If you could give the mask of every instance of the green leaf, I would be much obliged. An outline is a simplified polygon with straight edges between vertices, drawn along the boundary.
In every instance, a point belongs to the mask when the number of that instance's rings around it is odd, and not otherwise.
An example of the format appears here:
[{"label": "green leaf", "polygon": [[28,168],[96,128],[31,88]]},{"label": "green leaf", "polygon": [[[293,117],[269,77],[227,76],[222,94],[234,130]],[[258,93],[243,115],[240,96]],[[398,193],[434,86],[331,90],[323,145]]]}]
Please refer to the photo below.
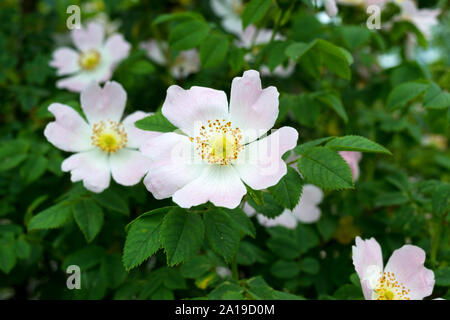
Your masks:
[{"label": "green leaf", "polygon": [[29,157],[21,167],[20,170],[20,174],[24,181],[28,184],[36,180],[42,176],[45,172],[47,168],[48,164],[48,159],[41,155],[34,155],[36,156]]},{"label": "green leaf", "polygon": [[223,35],[219,34],[210,34],[202,43],[199,48],[200,61],[201,61],[203,67],[206,68],[214,67],[220,64],[225,58],[228,51],[229,46],[229,42],[227,37]]},{"label": "green leaf", "polygon": [[26,141],[20,140],[14,140],[12,141],[3,141],[0,147],[0,172],[2,171],[11,169],[15,167],[25,160],[27,156],[27,152],[30,144]]},{"label": "green leaf", "polygon": [[47,229],[58,228],[62,226],[67,223],[72,216],[72,202],[68,201],[63,201],[39,213],[32,218],[29,223],[28,228],[29,230],[42,229]]},{"label": "green leaf", "polygon": [[172,49],[177,51],[186,50],[193,48],[200,44],[208,35],[210,31],[209,25],[203,21],[197,20],[189,20],[185,22],[182,22],[177,25],[170,31],[169,36],[169,44]]},{"label": "green leaf", "polygon": [[441,286],[450,286],[450,267],[446,266],[448,267],[441,268],[434,271],[435,275],[435,277],[436,285]]},{"label": "green leaf", "polygon": [[131,225],[126,238],[123,257],[123,263],[127,271],[139,265],[149,257],[153,255],[161,246],[160,237],[160,233],[165,213],[162,212],[157,214],[148,216],[138,219]]},{"label": "green leaf", "polygon": [[278,260],[271,266],[270,270],[271,274],[278,278],[283,279],[291,279],[295,277],[299,274],[300,270],[299,265],[297,262],[290,261]]},{"label": "green leaf", "polygon": [[234,209],[230,209],[222,208],[220,210],[224,211],[235,223],[243,233],[250,236],[254,238],[256,235],[256,231],[254,226],[251,220],[243,210],[239,208]]},{"label": "green leaf", "polygon": [[76,265],[80,267],[82,273],[88,269],[92,268],[97,265],[101,262],[105,254],[105,249],[101,247],[93,245],[88,246],[83,248],[79,250],[74,252],[65,258],[62,264],[62,269],[65,271],[69,265]]},{"label": "green leaf", "polygon": [[168,14],[164,14],[158,15],[156,19],[153,20],[152,24],[155,25],[171,21],[180,20],[203,19],[203,17],[199,14],[195,12],[187,11],[185,12],[177,12]]},{"label": "green leaf", "polygon": [[246,6],[242,15],[242,23],[243,29],[244,29],[251,24],[257,23],[259,21],[264,17],[271,5],[272,4],[272,0],[251,0]]},{"label": "green leaf", "polygon": [[358,287],[352,284],[346,284],[341,287],[335,291],[333,297],[340,300],[362,300],[363,296],[361,288]]},{"label": "green leaf", "polygon": [[267,192],[263,192],[262,194],[264,201],[263,200],[263,205],[257,205],[253,200],[249,198],[248,201],[250,205],[254,208],[256,212],[260,213],[269,218],[273,218],[280,215],[284,210],[283,206],[282,206],[275,200],[271,194]]},{"label": "green leaf", "polygon": [[446,184],[442,184],[441,186],[437,187],[434,193],[433,192],[432,205],[432,211],[434,216],[439,217],[443,216],[450,208],[450,185]]},{"label": "green leaf", "polygon": [[290,58],[295,61],[301,58],[301,57],[315,46],[316,42],[312,41],[314,42],[306,43],[299,42],[289,45],[285,50],[285,54]]},{"label": "green leaf", "polygon": [[182,275],[186,278],[190,278],[194,279],[199,278],[207,272],[211,270],[215,267],[211,260],[207,256],[201,255],[203,256],[195,256],[188,260],[184,262],[181,268]]},{"label": "green leaf", "polygon": [[135,126],[140,129],[149,131],[166,132],[172,132],[176,130],[177,128],[173,125],[159,112],[156,113],[135,122]]},{"label": "green leaf", "polygon": [[74,218],[80,229],[83,233],[87,241],[87,242],[91,242],[96,236],[100,231],[103,224],[104,217],[102,209],[97,205],[95,201],[83,199],[77,202],[76,202],[73,208],[73,212]]},{"label": "green leaf", "polygon": [[125,280],[127,276],[127,273],[124,268],[119,254],[112,254],[104,256],[101,262],[100,271],[102,275],[105,280],[108,287],[114,289],[120,286]]},{"label": "green leaf", "polygon": [[167,255],[167,264],[170,266],[177,264],[189,258],[199,250],[203,242],[205,227],[201,218],[196,214],[188,212],[180,208],[175,208],[168,213],[164,218],[160,233],[160,238]]},{"label": "green leaf", "polygon": [[204,213],[203,216],[206,232],[206,237],[213,250],[224,258],[226,262],[230,262],[236,256],[238,249],[240,240],[240,236],[239,234],[240,228],[226,212],[222,210],[212,210]]},{"label": "green leaf", "polygon": [[342,103],[340,99],[340,98],[333,94],[329,93],[325,93],[317,97],[317,101],[318,99],[324,105],[333,109],[344,121],[346,124],[348,121],[348,116]]},{"label": "green leaf", "polygon": [[324,189],[340,189],[353,188],[353,183],[350,168],[342,157],[334,151],[325,147],[313,147],[304,151],[298,163],[298,167],[302,175],[310,182]]},{"label": "green leaf", "polygon": [[254,299],[261,300],[266,300],[273,299],[274,297],[275,290],[269,286],[265,280],[260,276],[256,276],[258,277],[254,277],[247,280],[247,288],[248,286],[247,293]]},{"label": "green leaf", "polygon": [[328,141],[335,138],[334,136],[329,136],[331,137],[326,137],[317,139],[301,144],[294,148],[294,152],[297,154],[301,154],[305,152],[306,150],[319,145]]},{"label": "green leaf", "polygon": [[398,109],[403,107],[409,102],[418,96],[427,89],[429,85],[427,83],[413,82],[407,82],[401,84],[393,89],[390,93],[387,100],[387,110],[393,110]]},{"label": "green leaf", "polygon": [[353,63],[353,59],[350,53],[344,49],[333,44],[327,41],[322,39],[318,39],[316,44],[317,48],[320,52],[324,65],[333,72],[340,77],[349,81],[351,77],[351,71],[349,65]]},{"label": "green leaf", "polygon": [[371,36],[371,32],[364,26],[364,27],[353,25],[347,26],[341,26],[338,30],[340,34],[343,39],[346,46],[351,50],[353,50],[364,45],[369,41]]},{"label": "green leaf", "polygon": [[312,274],[316,274],[319,272],[320,266],[320,265],[317,259],[310,257],[306,257],[301,260],[301,270],[307,273]]},{"label": "green leaf", "polygon": [[425,93],[424,100],[424,106],[425,108],[436,109],[444,109],[450,106],[450,93],[446,92],[443,92],[440,88],[436,83],[432,82],[429,86]]},{"label": "green leaf", "polygon": [[10,237],[6,238],[0,238],[0,270],[7,274],[13,269],[16,263],[15,244],[14,237]]},{"label": "green leaf", "polygon": [[29,243],[26,240],[23,234],[16,240],[15,245],[15,252],[17,257],[23,259],[28,259],[31,253],[31,247]]},{"label": "green leaf", "polygon": [[356,151],[365,152],[378,153],[391,154],[389,150],[378,144],[364,137],[360,136],[352,135],[347,136],[339,137],[334,138],[326,143],[326,147],[330,148],[337,151]]},{"label": "green leaf", "polygon": [[303,180],[297,172],[297,171],[290,167],[288,167],[287,174],[274,186],[269,188],[270,192],[277,201],[286,208],[291,210],[295,208],[299,201],[301,195],[304,182]]},{"label": "green leaf", "polygon": [[262,191],[260,190],[253,190],[253,189],[246,185],[247,191],[247,193],[251,198],[256,205],[260,206],[264,204],[264,200]]},{"label": "green leaf", "polygon": [[93,198],[103,207],[109,210],[117,212],[127,216],[129,215],[129,209],[126,201],[119,194],[115,192],[110,188],[106,190],[99,194],[95,194]]}]

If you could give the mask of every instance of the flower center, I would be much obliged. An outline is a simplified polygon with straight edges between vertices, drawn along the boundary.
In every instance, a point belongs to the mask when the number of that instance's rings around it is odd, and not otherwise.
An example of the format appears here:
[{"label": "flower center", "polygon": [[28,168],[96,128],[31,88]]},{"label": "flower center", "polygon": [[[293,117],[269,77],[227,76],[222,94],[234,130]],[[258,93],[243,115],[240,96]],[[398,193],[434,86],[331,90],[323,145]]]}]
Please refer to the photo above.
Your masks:
[{"label": "flower center", "polygon": [[231,8],[234,13],[239,16],[243,13],[244,9],[244,7],[241,1],[237,0],[231,3]]},{"label": "flower center", "polygon": [[409,293],[411,289],[406,289],[406,287],[396,279],[394,274],[390,272],[383,272],[374,291],[375,296],[377,300],[410,300]]},{"label": "flower center", "polygon": [[92,70],[96,68],[100,62],[101,56],[99,52],[95,50],[89,50],[89,51],[81,53],[79,57],[79,61],[78,61],[81,68],[87,70]]},{"label": "flower center", "polygon": [[234,128],[231,126],[231,122],[224,120],[220,121],[217,119],[214,121],[208,120],[207,126],[201,126],[200,133],[195,139],[191,137],[191,141],[195,142],[197,151],[201,158],[211,164],[228,165],[232,160],[236,160],[239,153],[244,147],[241,143],[242,137],[240,128]]},{"label": "flower center", "polygon": [[112,153],[117,151],[125,146],[127,142],[127,135],[124,129],[122,124],[112,121],[101,121],[93,125],[93,132],[91,137],[92,145],[97,147],[106,152]]}]

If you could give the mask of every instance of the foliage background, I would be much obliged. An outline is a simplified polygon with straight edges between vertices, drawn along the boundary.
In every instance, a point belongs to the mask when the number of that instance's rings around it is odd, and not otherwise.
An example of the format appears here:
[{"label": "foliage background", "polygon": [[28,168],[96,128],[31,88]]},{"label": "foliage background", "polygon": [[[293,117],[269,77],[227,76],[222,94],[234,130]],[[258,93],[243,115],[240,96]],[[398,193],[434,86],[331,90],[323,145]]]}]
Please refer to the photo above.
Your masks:
[{"label": "foliage background", "polygon": [[[256,58],[251,63],[244,60],[245,49],[236,47],[233,36],[223,30],[208,1],[125,1],[5,0],[0,6],[0,298],[31,299],[92,299],[254,298],[363,299],[351,258],[351,249],[355,236],[375,237],[382,247],[385,261],[393,251],[406,243],[418,245],[427,252],[426,265],[435,271],[436,285],[432,297],[450,298],[450,258],[448,205],[450,173],[450,153],[445,145],[424,145],[423,138],[431,134],[449,138],[450,107],[427,108],[422,94],[389,108],[389,93],[402,84],[417,80],[434,81],[444,92],[450,90],[450,18],[447,1],[418,1],[421,7],[439,6],[443,9],[434,39],[427,46],[441,50],[441,59],[427,64],[417,54],[415,59],[408,59],[405,49],[406,33],[414,31],[411,26],[397,27],[388,32],[381,30],[370,31],[365,27],[366,15],[362,9],[339,6],[342,24],[323,24],[314,15],[318,10],[308,1],[276,1],[257,25],[274,29],[280,9],[290,14],[276,27],[287,39],[252,49]],[[231,79],[248,69],[257,69],[262,64],[276,66],[289,60],[284,48],[295,42],[308,43],[316,39],[324,39],[349,51],[353,57],[353,64],[337,66],[338,71],[332,72],[330,66],[297,61],[294,74],[287,78],[263,77],[264,86],[275,85],[281,93],[279,124],[295,126],[300,133],[299,145],[321,137],[357,134],[380,143],[392,152],[392,156],[365,153],[360,165],[362,172],[354,190],[325,191],[325,199],[321,204],[322,216],[317,224],[300,225],[294,230],[261,227],[253,217],[246,231],[235,229],[229,230],[230,243],[238,243],[230,251],[236,250],[239,281],[230,277],[222,278],[216,273],[216,266],[233,268],[209,238],[200,239],[201,249],[183,256],[184,262],[168,267],[165,250],[159,250],[148,260],[127,272],[122,263],[127,224],[145,212],[173,205],[170,200],[156,201],[141,184],[131,188],[115,185],[100,195],[89,193],[60,171],[61,162],[67,155],[50,145],[43,136],[43,128],[53,118],[46,108],[53,102],[65,103],[79,110],[79,95],[55,88],[56,72],[48,65],[53,51],[66,34],[67,5],[78,4],[82,7],[83,20],[105,11],[112,20],[122,21],[119,30],[132,45],[131,55],[115,70],[113,78],[124,86],[128,94],[127,113],[137,110],[157,111],[164,100],[167,86],[176,83],[185,88],[195,85],[223,90],[229,94]],[[155,24],[163,15],[181,12],[196,12],[212,34],[226,44],[225,53],[208,62],[206,53],[201,59],[201,71],[182,80],[174,80],[166,68],[153,64],[139,48],[139,42],[152,38],[168,39],[176,26],[191,17],[182,17]],[[99,233],[85,237],[73,219],[54,221],[51,229],[28,230],[31,217],[49,208],[60,217],[69,217],[74,209],[95,212],[100,229]],[[67,290],[65,267],[77,263],[82,269],[82,290]],[[401,58],[399,65],[391,68],[380,68],[377,57],[388,52],[398,52]],[[310,98],[311,94],[330,93],[341,101],[344,110]],[[283,210],[268,192],[269,202],[271,215]],[[194,46],[207,46],[210,38]],[[89,4],[92,10],[83,10]]]}]

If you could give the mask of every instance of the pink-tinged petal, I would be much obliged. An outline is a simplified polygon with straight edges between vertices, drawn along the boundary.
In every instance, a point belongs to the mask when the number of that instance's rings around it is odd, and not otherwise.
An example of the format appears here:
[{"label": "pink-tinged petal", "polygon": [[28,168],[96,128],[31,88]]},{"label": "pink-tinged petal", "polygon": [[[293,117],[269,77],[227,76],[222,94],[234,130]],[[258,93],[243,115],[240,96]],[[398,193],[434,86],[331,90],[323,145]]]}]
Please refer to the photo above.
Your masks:
[{"label": "pink-tinged petal", "polygon": [[247,190],[232,166],[206,165],[200,176],[179,190],[175,192],[172,198],[180,207],[187,208],[205,203],[209,201],[216,206],[224,207],[232,209],[237,207],[240,203]]},{"label": "pink-tinged petal", "polygon": [[282,226],[287,228],[290,229],[295,229],[297,225],[297,221],[293,214],[288,210],[285,210],[282,214],[274,218],[269,218],[261,214],[257,215],[258,222],[262,225],[266,227]]},{"label": "pink-tinged petal", "polygon": [[85,188],[93,192],[99,193],[109,187],[110,181],[110,169],[108,157],[108,154],[97,149],[85,152],[77,153],[64,160],[62,164],[62,171],[66,172],[71,171],[71,181],[73,182],[82,181]]},{"label": "pink-tinged petal", "polygon": [[370,279],[368,279],[370,270],[373,270],[373,267],[381,272],[382,272],[383,268],[382,251],[380,246],[377,241],[373,238],[367,240],[363,240],[359,237],[356,237],[355,242],[356,246],[352,246],[352,257],[354,266],[357,273],[360,279],[361,284],[364,296],[366,300],[371,300],[372,296],[373,288],[371,290]]},{"label": "pink-tinged petal", "polygon": [[237,77],[233,79],[232,84],[230,102],[230,119],[234,127],[240,128],[243,132],[243,136],[244,142],[249,142],[253,141],[264,134],[272,128],[278,116],[278,107],[279,103],[278,98],[279,94],[276,88],[272,86],[262,90],[260,77],[258,72],[253,70],[245,71],[243,77]]},{"label": "pink-tinged petal", "polygon": [[150,163],[148,159],[140,152],[136,150],[122,149],[110,155],[110,161],[111,173],[114,180],[118,183],[125,186],[131,186],[137,184],[144,176],[148,171]]},{"label": "pink-tinged petal", "polygon": [[104,87],[102,88],[96,83],[89,84],[81,93],[81,106],[90,124],[92,125],[102,120],[109,120],[119,122],[123,114],[126,105],[127,95],[124,89],[119,83],[113,81],[105,83]]},{"label": "pink-tinged petal", "polygon": [[321,210],[317,206],[300,202],[292,211],[292,213],[297,219],[303,223],[314,223],[318,221],[321,215]]},{"label": "pink-tinged petal", "polygon": [[255,209],[246,202],[245,202],[242,209],[243,209],[243,210],[246,214],[247,216],[251,217],[255,215],[256,213]]},{"label": "pink-tinged petal", "polygon": [[410,299],[415,300],[420,300],[432,294],[435,280],[433,271],[424,267],[425,258],[425,254],[424,250],[416,246],[410,245],[404,245],[404,246],[394,251],[385,267],[385,272],[389,272],[393,273],[396,280],[403,284],[406,288],[410,290],[409,295]]},{"label": "pink-tinged petal", "polygon": [[127,134],[128,141],[127,142],[127,148],[140,148],[147,140],[155,137],[161,135],[161,132],[156,132],[138,129],[135,125],[135,122],[148,116],[152,113],[146,113],[141,111],[137,111],[124,118],[122,123]]},{"label": "pink-tinged petal", "polygon": [[57,75],[62,76],[60,75],[65,75],[74,73],[80,70],[78,61],[79,55],[76,51],[70,48],[64,47],[60,48],[53,52],[52,60],[51,60],[49,65],[57,69]]},{"label": "pink-tinged petal", "polygon": [[263,139],[253,142],[245,146],[243,151],[239,155],[237,160],[233,165],[244,182],[253,189],[258,190],[265,189],[276,184],[286,174],[287,170],[286,164],[281,158],[285,152],[292,149],[297,145],[298,133],[294,128],[288,127],[283,127]]},{"label": "pink-tinged petal", "polygon": [[114,34],[108,38],[105,44],[104,49],[108,52],[111,59],[114,64],[118,64],[119,62],[128,57],[129,53],[131,47],[129,43],[124,39],[123,35],[119,34]]},{"label": "pink-tinged petal", "polygon": [[155,40],[151,40],[144,42],[142,42],[139,47],[143,49],[147,52],[147,56],[154,62],[160,65],[165,65],[167,61],[166,62],[166,57],[164,53],[167,49],[167,44],[168,43]]},{"label": "pink-tinged petal", "polygon": [[213,121],[217,119],[221,120],[227,118],[227,114],[228,104],[226,94],[222,91],[212,89],[204,87],[192,87],[187,91],[178,86],[173,85],[168,88],[166,98],[162,107],[162,114],[174,125],[179,128],[185,133],[191,136],[195,136],[196,130],[202,125],[206,125],[208,120]]},{"label": "pink-tinged petal", "polygon": [[339,153],[344,160],[346,161],[350,168],[351,169],[353,181],[356,181],[359,177],[359,171],[360,173],[359,166],[359,162],[363,155],[359,152],[347,151],[340,151]]},{"label": "pink-tinged petal", "polygon": [[149,171],[144,180],[145,186],[153,195],[157,199],[161,199],[170,197],[178,190],[199,176],[201,172],[196,165],[192,163],[192,152],[196,152],[192,148],[192,144],[188,137],[175,133],[166,133],[148,140],[141,146],[140,150],[149,160],[150,164]]},{"label": "pink-tinged petal", "polygon": [[306,204],[315,205],[319,204],[322,201],[323,197],[323,191],[319,188],[315,186],[310,184],[307,184],[303,186],[302,193],[300,200],[300,202],[302,202]]},{"label": "pink-tinged petal", "polygon": [[337,15],[338,11],[338,9],[335,0],[324,0],[324,4],[326,12],[329,17],[333,17]]},{"label": "pink-tinged petal", "polygon": [[83,52],[88,51],[92,49],[98,49],[102,46],[104,38],[104,30],[102,25],[98,23],[92,22],[87,25],[87,28],[75,29],[73,30],[71,35],[75,45],[79,50]]},{"label": "pink-tinged petal", "polygon": [[176,57],[170,69],[170,70],[175,79],[181,79],[186,77],[190,74],[200,71],[200,60],[198,52],[196,49],[190,49],[192,50],[181,51],[178,57]]},{"label": "pink-tinged petal", "polygon": [[55,121],[48,124],[45,129],[44,134],[48,141],[61,150],[69,152],[77,152],[89,150],[93,148],[91,144],[91,129],[81,116],[72,108],[66,105],[54,103],[49,106],[48,110],[55,116]]}]

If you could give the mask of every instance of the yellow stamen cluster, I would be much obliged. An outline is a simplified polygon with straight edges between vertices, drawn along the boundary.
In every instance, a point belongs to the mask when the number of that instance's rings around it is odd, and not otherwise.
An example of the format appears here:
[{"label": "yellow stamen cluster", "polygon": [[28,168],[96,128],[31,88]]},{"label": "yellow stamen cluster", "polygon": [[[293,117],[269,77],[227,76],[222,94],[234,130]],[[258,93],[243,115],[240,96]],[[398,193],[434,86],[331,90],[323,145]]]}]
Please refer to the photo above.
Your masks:
[{"label": "yellow stamen cluster", "polygon": [[228,165],[232,160],[236,160],[240,151],[245,147],[241,144],[242,136],[240,128],[233,128],[230,122],[224,119],[221,121],[217,119],[214,121],[208,120],[208,124],[201,127],[199,135],[195,139],[191,137],[191,141],[195,142],[197,151],[201,158],[211,164]]},{"label": "yellow stamen cluster", "polygon": [[240,16],[243,12],[245,7],[244,6],[242,3],[238,1],[234,1],[233,3],[232,1],[231,8],[232,10],[235,14]]},{"label": "yellow stamen cluster", "polygon": [[396,280],[394,273],[388,272],[380,272],[381,276],[378,282],[378,284],[375,290],[376,298],[378,300],[410,300],[409,294],[410,290],[406,288],[403,284]]},{"label": "yellow stamen cluster", "polygon": [[90,50],[80,54],[78,62],[81,68],[85,70],[92,70],[96,68],[100,62],[101,56],[99,52],[95,50]]},{"label": "yellow stamen cluster", "polygon": [[127,142],[127,135],[124,129],[122,124],[112,121],[101,121],[93,125],[93,132],[91,138],[92,145],[97,147],[106,152],[113,153],[126,146]]}]

